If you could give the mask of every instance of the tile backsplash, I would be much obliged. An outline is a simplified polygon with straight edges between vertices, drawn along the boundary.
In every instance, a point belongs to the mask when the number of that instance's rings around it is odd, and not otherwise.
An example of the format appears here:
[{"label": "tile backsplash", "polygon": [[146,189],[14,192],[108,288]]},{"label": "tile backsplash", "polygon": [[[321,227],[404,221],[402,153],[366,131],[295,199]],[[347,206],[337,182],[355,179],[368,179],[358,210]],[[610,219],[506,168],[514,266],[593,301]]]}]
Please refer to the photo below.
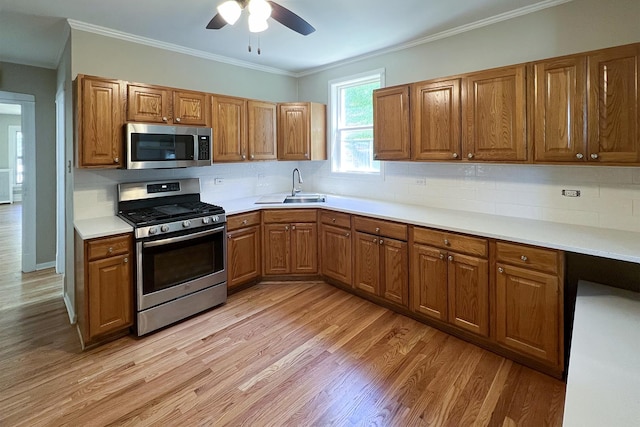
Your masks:
[{"label": "tile backsplash", "polygon": [[[299,166],[304,178],[303,190],[460,210],[640,232],[640,167],[561,166],[531,165],[421,163],[417,162],[384,162],[380,176],[359,176],[330,173],[330,161],[316,162],[257,162],[218,164],[213,166],[187,169],[130,171],[126,170],[90,170],[76,169],[74,199],[76,220],[115,214],[117,202],[116,187],[117,183],[172,178],[200,177],[203,199],[212,203],[255,195],[291,191],[291,170]],[[562,190],[579,190],[580,197],[562,196]]]}]

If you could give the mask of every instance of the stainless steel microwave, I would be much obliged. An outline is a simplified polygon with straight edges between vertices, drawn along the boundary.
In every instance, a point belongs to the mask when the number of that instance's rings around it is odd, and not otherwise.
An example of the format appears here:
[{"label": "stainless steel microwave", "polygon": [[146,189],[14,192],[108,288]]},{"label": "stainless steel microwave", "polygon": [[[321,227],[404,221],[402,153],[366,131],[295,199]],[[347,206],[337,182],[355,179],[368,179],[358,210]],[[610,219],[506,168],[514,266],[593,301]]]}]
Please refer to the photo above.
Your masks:
[{"label": "stainless steel microwave", "polygon": [[204,127],[194,127],[163,125],[154,125],[135,123],[127,123],[125,128],[126,136],[126,158],[127,169],[146,169],[175,168],[199,166],[210,166],[212,162],[212,129]]}]

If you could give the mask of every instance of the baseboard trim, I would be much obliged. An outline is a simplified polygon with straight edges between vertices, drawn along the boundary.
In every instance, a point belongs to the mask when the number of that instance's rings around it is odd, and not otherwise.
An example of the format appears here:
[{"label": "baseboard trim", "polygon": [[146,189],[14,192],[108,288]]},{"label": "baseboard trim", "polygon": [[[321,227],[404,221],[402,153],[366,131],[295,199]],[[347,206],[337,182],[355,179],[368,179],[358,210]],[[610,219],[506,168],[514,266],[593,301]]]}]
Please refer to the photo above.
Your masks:
[{"label": "baseboard trim", "polygon": [[56,266],[56,262],[55,261],[51,261],[46,263],[36,264],[36,271],[38,271],[46,269],[53,268]]},{"label": "baseboard trim", "polygon": [[68,296],[66,293],[63,295],[63,299],[69,316],[70,322],[72,324],[76,324],[77,322],[77,317],[74,308],[69,300]]}]

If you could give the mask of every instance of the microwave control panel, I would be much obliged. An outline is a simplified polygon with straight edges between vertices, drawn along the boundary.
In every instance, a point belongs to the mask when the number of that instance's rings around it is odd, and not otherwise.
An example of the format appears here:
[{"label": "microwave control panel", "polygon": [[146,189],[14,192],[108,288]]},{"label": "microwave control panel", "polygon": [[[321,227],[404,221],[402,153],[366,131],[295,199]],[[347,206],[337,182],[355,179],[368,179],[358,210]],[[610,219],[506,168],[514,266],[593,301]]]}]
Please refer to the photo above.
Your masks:
[{"label": "microwave control panel", "polygon": [[198,160],[211,160],[210,153],[210,137],[208,136],[200,135],[198,138]]}]

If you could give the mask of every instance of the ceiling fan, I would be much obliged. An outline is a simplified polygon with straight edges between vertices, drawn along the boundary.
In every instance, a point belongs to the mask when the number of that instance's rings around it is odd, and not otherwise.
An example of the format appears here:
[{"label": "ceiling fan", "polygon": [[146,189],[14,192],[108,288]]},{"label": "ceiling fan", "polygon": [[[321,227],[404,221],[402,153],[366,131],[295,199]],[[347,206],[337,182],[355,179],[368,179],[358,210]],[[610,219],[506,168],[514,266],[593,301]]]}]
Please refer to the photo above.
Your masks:
[{"label": "ceiling fan", "polygon": [[249,12],[249,28],[251,32],[260,32],[266,30],[268,26],[267,19],[271,17],[278,22],[294,31],[305,36],[314,32],[315,28],[302,18],[286,8],[273,1],[261,0],[227,0],[219,5],[217,8],[218,13],[213,17],[206,27],[208,29],[220,29],[228,24],[233,25],[239,17],[243,9],[248,8]]}]

